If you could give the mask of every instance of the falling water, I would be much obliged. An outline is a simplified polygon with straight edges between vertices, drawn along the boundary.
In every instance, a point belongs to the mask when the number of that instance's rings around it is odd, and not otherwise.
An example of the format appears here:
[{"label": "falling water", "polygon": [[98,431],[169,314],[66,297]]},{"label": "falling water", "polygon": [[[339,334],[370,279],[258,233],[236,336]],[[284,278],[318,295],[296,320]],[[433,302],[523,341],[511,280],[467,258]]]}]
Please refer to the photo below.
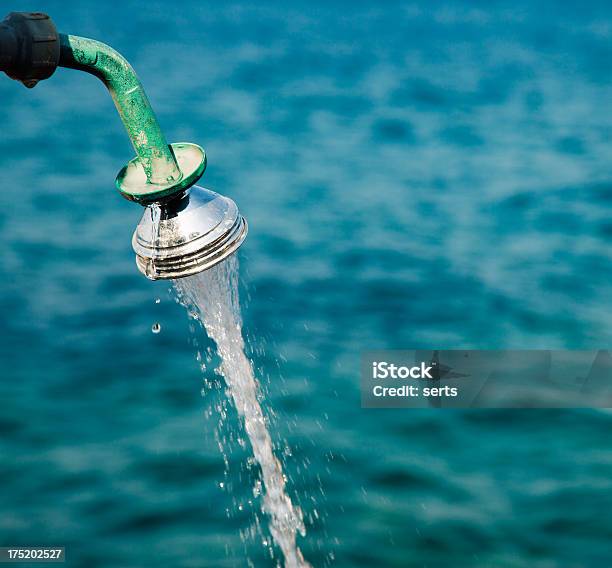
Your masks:
[{"label": "falling water", "polygon": [[252,447],[254,457],[261,469],[264,490],[263,499],[263,510],[269,516],[270,531],[275,542],[283,552],[286,568],[296,568],[309,567],[296,543],[296,534],[306,535],[300,507],[294,506],[285,489],[285,479],[280,461],[274,454],[272,441],[258,398],[258,383],[254,375],[252,365],[245,353],[238,293],[238,265],[235,257],[231,257],[220,264],[197,275],[174,281],[180,301],[203,326],[216,344],[221,360],[220,370],[227,384],[230,396],[239,414],[244,421],[244,426]]}]

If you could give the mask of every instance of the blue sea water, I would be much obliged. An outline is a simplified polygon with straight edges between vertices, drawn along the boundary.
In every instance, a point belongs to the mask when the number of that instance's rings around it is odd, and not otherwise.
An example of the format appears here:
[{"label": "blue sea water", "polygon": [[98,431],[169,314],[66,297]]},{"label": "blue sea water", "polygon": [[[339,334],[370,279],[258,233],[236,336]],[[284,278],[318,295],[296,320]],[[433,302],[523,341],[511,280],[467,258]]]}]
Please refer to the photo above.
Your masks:
[{"label": "blue sea water", "polygon": [[[48,10],[61,31],[105,40],[125,55],[139,73],[169,140],[202,143],[210,161],[202,185],[233,197],[250,223],[250,234],[240,253],[245,326],[292,497],[304,509],[308,532],[299,545],[314,566],[430,566],[573,567],[609,565],[612,534],[612,413],[592,410],[509,411],[361,410],[358,361],[363,350],[394,348],[609,348],[612,338],[612,7],[606,2],[293,2],[95,2],[14,0],[4,10]],[[69,566],[177,567],[275,566],[261,536],[248,537],[260,502],[251,495],[254,477],[235,413],[227,418],[233,451],[227,454],[229,474],[217,443],[214,404],[221,392],[200,394],[202,380],[184,309],[174,302],[166,283],[151,283],[136,272],[129,239],[142,211],[119,197],[112,181],[133,152],[108,94],[96,79],[63,68],[32,90],[0,77],[0,310],[0,545],[65,545]]]}]

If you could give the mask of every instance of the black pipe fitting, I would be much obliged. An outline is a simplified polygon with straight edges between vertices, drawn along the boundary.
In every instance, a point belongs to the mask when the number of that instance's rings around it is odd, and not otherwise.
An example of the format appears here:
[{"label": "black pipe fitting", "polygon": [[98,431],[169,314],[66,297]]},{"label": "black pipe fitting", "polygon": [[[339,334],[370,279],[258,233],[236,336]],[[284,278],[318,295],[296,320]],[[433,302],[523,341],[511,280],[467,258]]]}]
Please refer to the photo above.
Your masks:
[{"label": "black pipe fitting", "polygon": [[49,78],[54,72],[58,65],[60,57],[60,46],[59,35],[55,25],[49,16],[43,13],[10,12],[0,24],[0,71],[4,71],[11,78],[20,81],[28,88],[32,88],[41,80]]}]

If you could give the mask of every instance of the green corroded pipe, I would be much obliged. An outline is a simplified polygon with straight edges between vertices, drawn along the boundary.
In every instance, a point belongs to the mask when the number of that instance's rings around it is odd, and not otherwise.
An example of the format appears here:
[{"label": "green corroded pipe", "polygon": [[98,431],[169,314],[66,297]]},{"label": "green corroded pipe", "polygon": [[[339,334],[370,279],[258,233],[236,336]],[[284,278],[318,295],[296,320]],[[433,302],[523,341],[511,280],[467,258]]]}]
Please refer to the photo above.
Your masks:
[{"label": "green corroded pipe", "polygon": [[162,132],[155,115],[137,75],[127,60],[111,47],[96,40],[65,34],[59,34],[60,46],[59,66],[85,71],[101,79],[108,89],[130,138],[146,177],[147,184],[166,186],[180,182],[182,177],[177,161]]}]

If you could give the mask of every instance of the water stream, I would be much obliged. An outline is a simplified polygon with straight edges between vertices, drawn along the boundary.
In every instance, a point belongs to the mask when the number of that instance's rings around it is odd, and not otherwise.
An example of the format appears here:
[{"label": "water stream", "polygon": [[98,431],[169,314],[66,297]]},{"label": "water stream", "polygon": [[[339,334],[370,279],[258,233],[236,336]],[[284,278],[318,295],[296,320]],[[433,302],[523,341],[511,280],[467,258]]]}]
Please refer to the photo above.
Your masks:
[{"label": "water stream", "polygon": [[285,489],[286,482],[281,463],[275,455],[272,441],[258,397],[259,384],[254,375],[252,363],[245,354],[238,290],[238,260],[233,256],[220,264],[197,275],[174,281],[174,285],[181,303],[189,310],[190,314],[202,324],[209,336],[216,344],[221,363],[219,371],[225,379],[229,394],[242,420],[252,448],[254,458],[261,468],[261,480],[263,484],[263,501],[262,508],[269,518],[270,531],[275,542],[284,555],[286,568],[298,568],[309,567],[296,543],[297,534],[306,535],[301,509],[293,504]]}]

